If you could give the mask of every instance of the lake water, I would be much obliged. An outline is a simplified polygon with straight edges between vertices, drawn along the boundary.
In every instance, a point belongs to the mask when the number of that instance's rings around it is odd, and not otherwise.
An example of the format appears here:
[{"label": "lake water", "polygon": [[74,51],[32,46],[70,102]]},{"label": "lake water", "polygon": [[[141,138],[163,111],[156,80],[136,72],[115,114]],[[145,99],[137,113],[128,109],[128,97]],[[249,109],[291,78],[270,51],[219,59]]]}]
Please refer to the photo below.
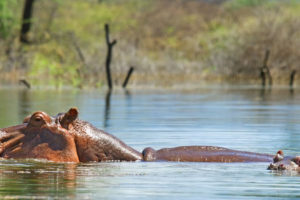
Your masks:
[{"label": "lake water", "polygon": [[[24,117],[37,110],[42,110],[52,115],[66,111],[71,107],[77,107],[80,112],[80,118],[116,136],[132,147],[140,151],[149,146],[155,149],[185,145],[212,145],[241,150],[274,154],[279,149],[290,155],[300,155],[300,90],[291,91],[286,88],[274,88],[270,90],[263,90],[251,87],[212,87],[187,91],[165,90],[133,90],[128,92],[120,91],[111,94],[109,104],[107,94],[99,90],[83,91],[63,90],[59,91],[51,90],[34,90],[30,91],[14,88],[0,88],[0,128],[22,123]],[[190,163],[168,162],[129,162],[73,164],[44,162],[32,160],[25,161],[7,160],[0,160],[0,199],[6,198],[19,199],[62,199],[300,199],[300,177],[296,172],[280,173],[266,170],[268,163]]]}]

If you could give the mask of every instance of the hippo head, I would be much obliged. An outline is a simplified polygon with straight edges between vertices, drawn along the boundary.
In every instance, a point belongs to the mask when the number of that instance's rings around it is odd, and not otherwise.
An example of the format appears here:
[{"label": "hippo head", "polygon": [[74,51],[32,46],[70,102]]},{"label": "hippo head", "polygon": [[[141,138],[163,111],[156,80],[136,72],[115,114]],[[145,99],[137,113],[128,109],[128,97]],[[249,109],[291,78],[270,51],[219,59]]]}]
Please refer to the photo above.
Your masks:
[{"label": "hippo head", "polygon": [[282,170],[296,171],[300,172],[300,156],[292,157],[288,156],[284,156],[283,152],[280,149],[275,156],[273,160],[273,163],[270,164],[268,168],[270,170],[275,170],[284,171]]},{"label": "hippo head", "polygon": [[78,117],[78,110],[72,107],[67,113],[61,114],[54,118],[48,115],[47,113],[39,111],[32,114],[24,119],[23,124],[2,129],[0,129],[0,157],[9,158],[32,158],[45,159],[60,162],[79,162],[74,139],[74,135],[71,130],[70,124]]},{"label": "hippo head", "polygon": [[127,145],[117,138],[101,130],[94,127],[87,122],[77,119],[78,115],[78,110],[75,108],[71,108],[68,112],[59,114],[55,117],[51,117],[44,112],[37,112],[25,118],[23,124],[21,125],[0,129],[0,157],[7,158],[32,158],[45,159],[57,162],[82,162],[97,161],[116,160],[133,161],[142,159],[142,155],[137,151]]}]

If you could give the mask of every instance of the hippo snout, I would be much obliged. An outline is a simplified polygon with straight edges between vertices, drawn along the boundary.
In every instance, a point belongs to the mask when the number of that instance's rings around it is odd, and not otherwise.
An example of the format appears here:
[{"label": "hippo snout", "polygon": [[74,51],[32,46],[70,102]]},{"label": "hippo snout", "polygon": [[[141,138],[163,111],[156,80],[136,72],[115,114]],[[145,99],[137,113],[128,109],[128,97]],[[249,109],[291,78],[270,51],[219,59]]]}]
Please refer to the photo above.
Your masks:
[{"label": "hippo snout", "polygon": [[156,152],[153,148],[149,147],[148,147],[144,149],[142,153],[143,157],[143,160],[146,161],[155,161],[156,159]]},{"label": "hippo snout", "polygon": [[282,162],[278,163],[271,163],[268,167],[267,169],[270,170],[280,170],[278,171],[286,170],[295,171],[299,171],[300,169],[299,165],[294,162],[290,160],[289,162],[281,163]]}]

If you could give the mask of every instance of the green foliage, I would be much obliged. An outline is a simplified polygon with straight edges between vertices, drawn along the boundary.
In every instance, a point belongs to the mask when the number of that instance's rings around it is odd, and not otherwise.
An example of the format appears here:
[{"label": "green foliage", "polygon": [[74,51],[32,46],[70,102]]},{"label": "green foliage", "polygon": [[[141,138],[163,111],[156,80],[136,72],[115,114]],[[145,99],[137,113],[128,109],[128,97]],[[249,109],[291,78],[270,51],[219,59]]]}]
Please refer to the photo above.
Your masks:
[{"label": "green foliage", "polygon": [[17,6],[17,0],[0,0],[0,39],[1,37],[5,39],[6,38],[11,34],[13,33],[13,29],[16,27],[18,19],[17,21],[18,14],[17,16],[14,12],[14,11]]},{"label": "green foliage", "polygon": [[28,74],[34,85],[35,84],[45,84],[55,86],[58,88],[64,85],[72,85],[76,87],[80,85],[81,81],[77,73],[76,66],[69,65],[63,64],[58,61],[54,58],[48,57],[41,53],[36,53],[34,56],[30,72]]},{"label": "green foliage", "polygon": [[280,4],[273,7],[269,7],[266,9],[257,9],[255,15],[244,16],[240,23],[237,23],[237,26],[233,28],[231,33],[224,44],[225,44],[224,48],[220,51],[214,51],[211,55],[211,63],[216,66],[220,74],[229,76],[230,77],[248,77],[258,79],[259,69],[261,67],[266,49],[270,49],[270,58],[268,64],[274,79],[280,80],[286,80],[293,69],[298,68],[297,59],[300,55],[299,41],[300,13],[292,12],[290,11],[295,9],[295,6],[292,7],[288,4]]},{"label": "green foliage", "polygon": [[[113,57],[112,70],[114,81],[120,81],[119,77],[125,77],[127,65],[136,65],[139,69],[134,73],[141,73],[135,77],[147,77],[152,74],[158,74],[166,72],[180,75],[195,72],[208,74],[237,72],[236,65],[243,67],[242,71],[247,68],[252,69],[258,59],[260,51],[264,52],[265,45],[275,49],[271,53],[278,52],[277,57],[284,54],[289,66],[296,62],[289,58],[298,55],[299,43],[299,34],[297,20],[300,16],[300,4],[298,0],[281,1],[277,0],[229,0],[222,4],[205,3],[204,1],[170,0],[153,0],[149,1],[135,0],[56,0],[54,1],[36,1],[33,20],[32,38],[43,44],[23,47],[24,55],[28,64],[28,74],[31,82],[55,85],[59,87],[63,85],[71,85],[75,86],[90,85],[101,87],[106,84],[104,67],[106,52],[106,46],[104,34],[104,24],[108,23],[110,27],[110,38],[119,41],[113,50]],[[21,19],[23,1],[17,0],[0,0],[0,33],[2,37],[7,37],[12,34],[17,35],[20,25],[15,19]],[[23,60],[16,64],[17,69],[22,67]],[[0,60],[9,60],[3,58],[5,54],[3,49]],[[81,52],[85,59],[80,58]],[[280,47],[286,46],[284,50]]]},{"label": "green foliage", "polygon": [[230,37],[231,32],[234,27],[235,26],[231,25],[228,24],[215,21],[212,21],[209,25],[209,31],[205,34],[207,34],[205,38],[209,38],[209,41],[213,41],[215,47],[218,48],[224,48],[224,46],[227,39],[228,41],[228,37]]},{"label": "green foliage", "polygon": [[231,0],[226,3],[228,8],[235,9],[239,9],[245,7],[251,7],[263,5],[268,3],[276,1],[277,0]]},{"label": "green foliage", "polygon": [[299,18],[300,14],[300,4],[299,0],[290,0],[289,3],[290,6],[286,6],[285,9],[285,10],[286,13],[284,14],[289,15],[298,16]]},{"label": "green foliage", "polygon": [[53,30],[60,32],[70,31],[75,33],[79,37],[86,43],[90,43],[95,41],[104,40],[103,34],[104,26],[107,23],[111,25],[111,32],[121,32],[128,29],[130,27],[134,27],[136,24],[136,19],[130,16],[134,11],[135,7],[131,3],[131,1],[126,2],[124,7],[121,5],[110,2],[98,3],[89,3],[85,1],[78,1],[75,3],[71,1],[64,2],[59,11],[64,12],[68,9],[67,14],[64,14],[64,20],[55,20],[53,26]]}]

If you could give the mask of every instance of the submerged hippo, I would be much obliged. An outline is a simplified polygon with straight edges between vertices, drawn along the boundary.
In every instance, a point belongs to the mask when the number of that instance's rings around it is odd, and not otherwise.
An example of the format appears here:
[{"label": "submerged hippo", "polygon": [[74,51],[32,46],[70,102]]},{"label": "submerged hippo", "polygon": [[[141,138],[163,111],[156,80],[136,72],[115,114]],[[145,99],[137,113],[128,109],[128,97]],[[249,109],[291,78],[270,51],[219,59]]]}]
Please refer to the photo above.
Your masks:
[{"label": "submerged hippo", "polygon": [[283,152],[281,151],[282,150],[278,151],[273,160],[273,163],[270,164],[268,168],[270,170],[283,170],[296,171],[300,172],[300,156],[294,156],[296,157],[288,156],[284,156]]},{"label": "submerged hippo", "polygon": [[185,146],[155,150],[149,147],[144,149],[141,153],[130,147],[114,136],[94,127],[89,123],[78,119],[78,110],[72,107],[68,112],[59,114],[53,118],[44,112],[36,112],[30,116],[25,118],[23,124],[6,128],[0,129],[0,157],[20,159],[29,158],[45,159],[57,162],[85,162],[94,161],[98,162],[105,161],[135,161],[139,160],[146,161],[166,161],[199,162],[273,162],[278,155],[274,156],[272,155],[233,150],[221,147],[205,146]]}]

